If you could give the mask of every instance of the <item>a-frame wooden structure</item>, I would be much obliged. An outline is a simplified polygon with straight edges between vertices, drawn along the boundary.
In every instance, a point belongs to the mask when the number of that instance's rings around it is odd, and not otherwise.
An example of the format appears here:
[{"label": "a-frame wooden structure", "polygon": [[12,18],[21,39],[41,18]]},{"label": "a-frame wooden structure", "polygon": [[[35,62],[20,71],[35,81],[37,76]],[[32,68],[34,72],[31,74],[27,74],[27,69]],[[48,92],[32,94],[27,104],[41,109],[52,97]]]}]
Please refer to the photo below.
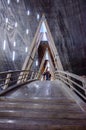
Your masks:
[{"label": "a-frame wooden structure", "polygon": [[[63,65],[62,67],[61,61],[59,57],[59,55],[56,47],[51,33],[46,19],[44,13],[39,23],[39,25],[36,32],[32,42],[31,45],[30,49],[23,65],[22,70],[30,70],[31,67],[33,63],[35,55],[38,49],[40,43],[42,39],[43,35],[40,31],[43,21],[45,25],[47,30],[47,33],[46,33],[48,41],[49,47],[51,51],[53,59],[55,64],[55,68],[59,70],[63,70]],[[24,73],[26,72],[21,72]],[[28,72],[29,74],[29,71]]]},{"label": "a-frame wooden structure", "polygon": [[[46,69],[46,65],[44,71],[43,68],[46,60],[46,51],[48,53],[48,57],[49,57],[47,61],[48,63],[49,61],[50,67],[50,72],[53,78],[54,78],[54,65],[51,57],[48,49],[46,49],[45,53],[42,59],[41,65],[40,66],[37,77],[38,79],[41,78],[41,73],[43,73],[45,72],[47,68]],[[43,70],[43,72],[41,71]]]}]

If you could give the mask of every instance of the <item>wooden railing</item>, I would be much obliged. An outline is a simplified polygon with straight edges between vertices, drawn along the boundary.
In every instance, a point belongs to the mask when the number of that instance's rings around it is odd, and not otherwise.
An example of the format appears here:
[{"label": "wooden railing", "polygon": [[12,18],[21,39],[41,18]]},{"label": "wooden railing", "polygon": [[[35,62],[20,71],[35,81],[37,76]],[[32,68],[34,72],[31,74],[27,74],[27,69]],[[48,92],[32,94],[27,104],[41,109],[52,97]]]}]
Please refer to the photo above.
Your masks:
[{"label": "wooden railing", "polygon": [[86,79],[79,76],[75,74],[67,72],[61,71],[56,71],[55,74],[55,79],[58,79],[62,81],[66,84],[75,92],[83,99],[86,101]]},{"label": "wooden railing", "polygon": [[9,87],[14,86],[12,85],[17,85],[25,82],[29,80],[37,79],[37,73],[39,73],[35,71],[23,70],[22,71],[20,70],[16,71],[11,71],[1,72],[0,75],[0,91],[7,89]]}]

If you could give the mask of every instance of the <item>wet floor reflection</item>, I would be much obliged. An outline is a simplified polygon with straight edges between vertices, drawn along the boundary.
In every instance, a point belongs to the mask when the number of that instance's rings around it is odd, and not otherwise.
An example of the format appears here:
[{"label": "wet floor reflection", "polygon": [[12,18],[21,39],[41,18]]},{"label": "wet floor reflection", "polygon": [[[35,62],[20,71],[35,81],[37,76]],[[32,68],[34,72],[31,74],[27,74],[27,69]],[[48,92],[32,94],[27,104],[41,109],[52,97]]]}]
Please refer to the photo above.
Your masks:
[{"label": "wet floor reflection", "polygon": [[29,84],[23,86],[19,88],[13,92],[8,93],[6,96],[14,98],[32,98],[36,97],[41,98],[39,97],[48,98],[54,98],[63,97],[67,98],[68,95],[66,91],[64,91],[60,82],[58,81],[54,82],[56,81],[37,81],[33,82]]}]

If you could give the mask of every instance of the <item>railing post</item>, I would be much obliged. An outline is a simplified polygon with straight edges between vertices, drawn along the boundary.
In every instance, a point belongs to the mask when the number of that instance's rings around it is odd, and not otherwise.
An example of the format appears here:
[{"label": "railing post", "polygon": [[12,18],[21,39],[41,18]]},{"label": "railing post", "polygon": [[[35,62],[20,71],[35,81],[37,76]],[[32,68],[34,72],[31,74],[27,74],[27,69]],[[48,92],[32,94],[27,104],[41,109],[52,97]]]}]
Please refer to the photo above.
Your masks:
[{"label": "railing post", "polygon": [[7,74],[5,82],[3,89],[6,89],[7,88],[10,81],[11,75],[11,73],[10,73],[8,74]]},{"label": "railing post", "polygon": [[31,79],[33,79],[34,72],[32,72],[30,80]]},{"label": "railing post", "polygon": [[17,84],[21,83],[22,81],[23,73],[25,72],[20,72],[19,78],[18,79]]},{"label": "railing post", "polygon": [[38,73],[36,71],[34,78],[34,79],[38,79],[37,78]]},{"label": "railing post", "polygon": [[[55,71],[54,75],[54,79],[61,79],[60,78],[60,76],[58,71]],[[58,74],[58,78],[57,77]]]},{"label": "railing post", "polygon": [[22,83],[26,81],[28,75],[26,71],[22,72],[21,72],[18,79],[17,84]]},{"label": "railing post", "polygon": [[37,74],[37,79],[40,79],[41,72],[39,71]]},{"label": "railing post", "polygon": [[61,80],[62,80],[61,75],[60,71],[59,73],[58,71],[58,79]]},{"label": "railing post", "polygon": [[[73,90],[71,86],[72,86],[72,84],[70,80],[72,78],[67,74],[66,75],[68,84],[69,82],[69,87]],[[67,70],[66,72],[68,72]]]},{"label": "railing post", "polygon": [[72,85],[73,87],[73,85],[70,80],[71,78],[71,77],[67,75],[69,84],[70,84],[69,86],[73,91]]},{"label": "railing post", "polygon": [[25,72],[23,82],[25,82],[26,81],[28,76],[28,72]]}]

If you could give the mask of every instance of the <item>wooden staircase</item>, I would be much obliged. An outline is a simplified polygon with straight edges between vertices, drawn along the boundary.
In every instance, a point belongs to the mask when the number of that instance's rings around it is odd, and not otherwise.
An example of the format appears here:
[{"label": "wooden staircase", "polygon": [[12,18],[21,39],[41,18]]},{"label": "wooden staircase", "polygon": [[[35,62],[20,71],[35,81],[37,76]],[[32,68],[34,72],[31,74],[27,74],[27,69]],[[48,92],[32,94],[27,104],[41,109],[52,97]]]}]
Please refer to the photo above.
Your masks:
[{"label": "wooden staircase", "polygon": [[3,97],[0,98],[0,130],[86,130],[86,112],[81,109],[73,99],[69,98],[69,100],[67,100],[65,96],[61,97],[43,97],[21,98]]},{"label": "wooden staircase", "polygon": [[75,102],[74,101],[68,102],[70,101],[65,101],[62,99],[57,100],[49,99],[30,99],[26,100],[8,99],[1,99],[0,104],[0,129],[3,130],[3,129],[10,130],[10,129],[15,130],[36,130],[54,130],[55,129],[60,130],[58,129],[64,130],[68,130],[73,129],[85,130],[86,128],[86,113],[82,112],[80,108],[77,107]]}]

